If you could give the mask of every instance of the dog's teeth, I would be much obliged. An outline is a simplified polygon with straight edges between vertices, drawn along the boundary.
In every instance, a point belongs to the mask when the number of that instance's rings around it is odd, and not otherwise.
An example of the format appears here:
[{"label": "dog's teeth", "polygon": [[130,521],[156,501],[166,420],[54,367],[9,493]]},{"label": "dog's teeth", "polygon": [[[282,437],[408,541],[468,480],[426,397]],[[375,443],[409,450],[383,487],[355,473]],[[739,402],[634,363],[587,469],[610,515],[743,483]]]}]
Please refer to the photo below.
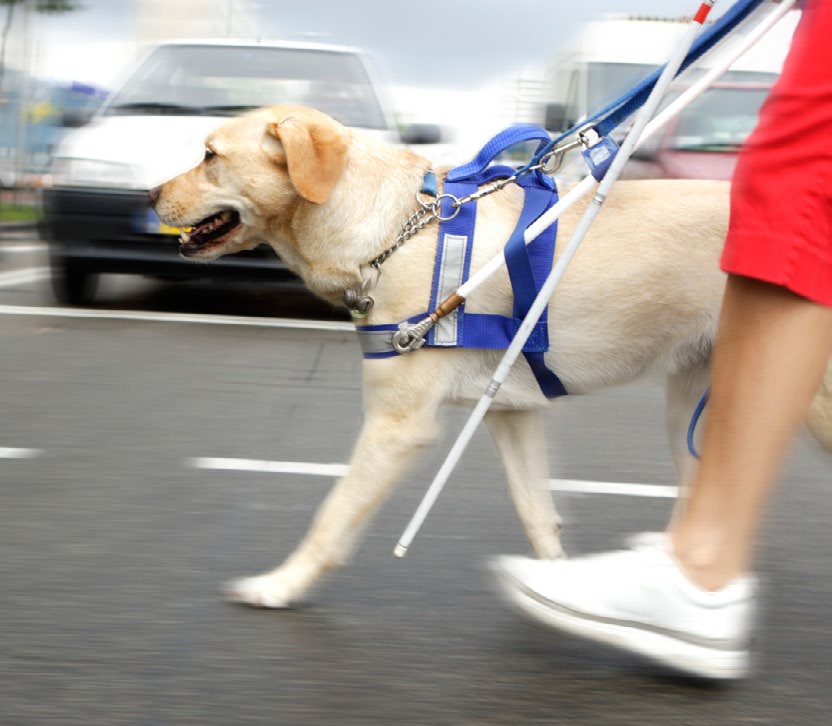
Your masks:
[{"label": "dog's teeth", "polygon": [[185,243],[188,243],[190,239],[190,235],[186,232],[184,232],[184,231],[180,233],[180,240]]}]

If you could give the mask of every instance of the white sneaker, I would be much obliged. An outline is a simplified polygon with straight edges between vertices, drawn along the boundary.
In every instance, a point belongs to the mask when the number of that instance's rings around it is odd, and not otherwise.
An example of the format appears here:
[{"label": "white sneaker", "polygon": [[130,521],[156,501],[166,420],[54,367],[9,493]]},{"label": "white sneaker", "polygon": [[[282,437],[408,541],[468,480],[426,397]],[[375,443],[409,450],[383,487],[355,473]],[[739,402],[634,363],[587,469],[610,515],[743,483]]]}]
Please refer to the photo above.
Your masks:
[{"label": "white sneaker", "polygon": [[685,576],[667,551],[664,538],[640,538],[636,549],[567,560],[551,561],[505,556],[494,559],[491,566],[509,599],[530,615],[551,626],[628,650],[693,675],[714,679],[740,678],[748,674],[750,667],[749,645],[754,609],[755,580],[751,577],[738,578],[720,591],[711,592],[700,589]]}]

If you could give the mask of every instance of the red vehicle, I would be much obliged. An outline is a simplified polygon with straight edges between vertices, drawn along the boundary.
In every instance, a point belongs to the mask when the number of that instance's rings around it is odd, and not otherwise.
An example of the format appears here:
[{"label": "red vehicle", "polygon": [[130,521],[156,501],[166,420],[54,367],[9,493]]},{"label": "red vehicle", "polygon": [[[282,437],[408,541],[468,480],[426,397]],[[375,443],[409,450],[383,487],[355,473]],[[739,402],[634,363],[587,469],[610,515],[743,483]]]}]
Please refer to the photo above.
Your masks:
[{"label": "red vehicle", "polygon": [[736,163],[737,153],[757,123],[758,112],[771,87],[770,83],[717,83],[696,99],[674,119],[636,150],[625,170],[626,178],[677,178],[731,180]]}]

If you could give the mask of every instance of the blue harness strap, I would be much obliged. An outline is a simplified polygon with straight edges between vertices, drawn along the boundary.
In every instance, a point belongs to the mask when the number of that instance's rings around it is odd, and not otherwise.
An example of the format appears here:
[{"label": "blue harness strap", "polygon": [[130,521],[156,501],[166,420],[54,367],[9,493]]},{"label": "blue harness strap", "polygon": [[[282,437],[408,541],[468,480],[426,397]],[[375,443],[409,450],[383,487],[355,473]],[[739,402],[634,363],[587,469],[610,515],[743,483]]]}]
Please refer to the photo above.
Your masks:
[{"label": "blue harness strap", "polygon": [[[536,170],[516,180],[525,195],[524,206],[504,252],[514,298],[512,316],[466,312],[464,302],[448,315],[440,319],[424,338],[427,347],[459,347],[479,349],[506,350],[514,338],[552,267],[557,227],[556,221],[527,246],[524,237],[526,228],[558,201],[557,190],[552,179]],[[458,289],[469,277],[477,209],[476,201],[460,205],[453,219],[444,219],[440,224],[429,311],[433,311],[444,300]],[[543,145],[550,136],[540,127],[525,125],[506,130],[492,139],[471,163],[450,171],[441,192],[459,199],[471,194],[484,184],[514,175],[515,170],[507,166],[489,165],[495,156],[510,146],[522,141],[539,140]],[[545,365],[543,354],[549,349],[547,310],[543,311],[523,349],[523,353],[544,395],[551,398],[565,395],[567,391],[556,374]],[[365,358],[379,358],[400,355],[390,346],[391,335],[400,328],[395,325],[357,326]],[[453,212],[451,196],[442,196],[442,218],[451,217]],[[427,312],[408,318],[404,323],[415,323],[427,316]]]},{"label": "blue harness strap", "polygon": [[[526,317],[552,266],[557,229],[557,221],[526,246],[524,238],[525,229],[530,225],[557,200],[557,192],[530,186],[525,189],[526,201],[518,223],[504,251],[508,271],[514,295],[513,318],[521,320]],[[537,380],[542,392],[549,398],[566,395],[567,391],[557,375],[546,366],[542,350],[524,350],[524,355]],[[535,330],[548,342],[548,306],[536,323]]]},{"label": "blue harness strap", "polygon": [[[525,228],[558,199],[553,189],[541,189],[521,183],[526,193],[524,208],[512,237],[516,250],[507,264],[515,298],[520,295],[525,304],[515,304],[512,317],[495,314],[466,312],[464,302],[453,312],[439,321],[426,337],[427,346],[505,350],[515,336],[524,317],[550,269],[554,250],[555,228],[548,230],[530,245],[530,251],[526,248],[523,235]],[[477,208],[475,203],[470,203],[462,206],[454,219],[442,222],[440,226],[438,245],[429,310],[434,310],[439,303],[459,288],[469,277]],[[548,350],[548,330],[544,315],[524,347],[524,351],[541,353]],[[474,192],[479,184],[471,181],[445,183],[443,193],[459,197]],[[450,216],[450,198],[443,198],[442,217]],[[512,275],[512,269],[516,262],[525,265],[527,270],[519,269]],[[538,276],[532,275],[531,260]]]}]

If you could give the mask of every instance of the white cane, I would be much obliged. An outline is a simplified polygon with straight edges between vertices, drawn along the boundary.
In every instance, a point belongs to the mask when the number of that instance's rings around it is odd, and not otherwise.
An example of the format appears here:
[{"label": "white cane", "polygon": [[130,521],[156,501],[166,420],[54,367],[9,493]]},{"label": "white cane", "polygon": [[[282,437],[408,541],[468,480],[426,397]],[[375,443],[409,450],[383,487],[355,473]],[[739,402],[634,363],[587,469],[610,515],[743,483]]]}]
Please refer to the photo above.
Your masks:
[{"label": "white cane", "polygon": [[397,557],[403,557],[477,428],[482,421],[498,391],[523,348],[539,318],[548,304],[552,294],[602,206],[612,186],[617,179],[649,121],[654,115],[667,89],[687,55],[716,0],[704,0],[693,19],[689,23],[678,46],[662,72],[649,96],[637,115],[632,126],[561,256],[544,283],[497,368],[488,387],[481,397],[395,548],[394,553]]}]

